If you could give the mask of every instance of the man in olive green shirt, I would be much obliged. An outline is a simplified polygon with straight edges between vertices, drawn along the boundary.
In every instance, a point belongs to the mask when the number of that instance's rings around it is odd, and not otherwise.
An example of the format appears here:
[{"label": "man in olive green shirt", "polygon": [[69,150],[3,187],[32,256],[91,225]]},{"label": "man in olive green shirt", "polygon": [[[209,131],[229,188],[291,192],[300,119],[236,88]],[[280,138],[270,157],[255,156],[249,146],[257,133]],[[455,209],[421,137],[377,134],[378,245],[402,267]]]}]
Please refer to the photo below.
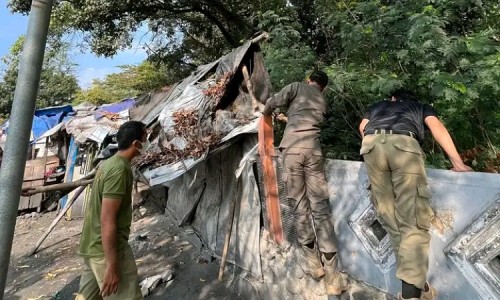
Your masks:
[{"label": "man in olive green shirt", "polygon": [[133,175],[130,162],[133,158],[146,151],[148,147],[147,132],[144,123],[132,121],[123,124],[119,129],[117,135],[118,153],[104,162],[96,174],[92,187],[91,195],[86,210],[82,234],[80,242],[79,254],[84,258],[85,268],[81,278],[79,292],[76,297],[77,300],[112,299],[120,300],[137,299],[143,299],[138,282],[137,268],[132,250],[128,242],[132,218],[132,193]]}]

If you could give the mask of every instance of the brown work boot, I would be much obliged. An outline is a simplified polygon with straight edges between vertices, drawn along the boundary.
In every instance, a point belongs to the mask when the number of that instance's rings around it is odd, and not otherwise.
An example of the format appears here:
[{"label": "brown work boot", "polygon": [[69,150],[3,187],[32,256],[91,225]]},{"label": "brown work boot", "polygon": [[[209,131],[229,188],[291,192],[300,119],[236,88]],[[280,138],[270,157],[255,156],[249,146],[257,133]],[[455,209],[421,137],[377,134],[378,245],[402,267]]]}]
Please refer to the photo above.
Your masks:
[{"label": "brown work boot", "polygon": [[304,273],[310,276],[315,279],[319,279],[325,275],[325,273],[323,269],[319,258],[316,249],[316,247],[312,249],[305,246],[302,246],[303,253],[305,258],[305,262],[302,263],[301,266]]},{"label": "brown work boot", "polygon": [[433,288],[430,286],[428,282],[427,281],[425,285],[425,289],[422,293],[420,299],[423,300],[433,300],[437,295],[437,291]]},{"label": "brown work boot", "polygon": [[323,260],[325,273],[325,277],[324,279],[327,292],[328,295],[339,295],[346,291],[348,287],[347,279],[345,274],[341,273],[338,269],[338,258],[336,253],[331,260],[327,260],[323,255]]}]

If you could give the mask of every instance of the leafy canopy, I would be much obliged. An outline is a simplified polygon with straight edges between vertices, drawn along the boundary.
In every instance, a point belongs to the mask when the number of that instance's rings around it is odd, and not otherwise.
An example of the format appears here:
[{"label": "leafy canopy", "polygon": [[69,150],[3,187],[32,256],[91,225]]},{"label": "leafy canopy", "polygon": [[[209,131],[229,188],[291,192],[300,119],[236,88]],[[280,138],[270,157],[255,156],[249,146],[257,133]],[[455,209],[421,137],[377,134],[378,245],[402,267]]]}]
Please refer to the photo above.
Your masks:
[{"label": "leafy canopy", "polygon": [[[79,88],[76,78],[74,74],[75,66],[71,61],[69,57],[69,45],[56,36],[50,36],[46,47],[37,100],[37,108],[67,104],[71,102]],[[20,36],[17,40],[11,47],[9,53],[1,59],[2,65],[2,69],[0,83],[0,117],[7,118],[10,113],[12,106],[18,73],[22,49],[24,42],[24,36]]]}]

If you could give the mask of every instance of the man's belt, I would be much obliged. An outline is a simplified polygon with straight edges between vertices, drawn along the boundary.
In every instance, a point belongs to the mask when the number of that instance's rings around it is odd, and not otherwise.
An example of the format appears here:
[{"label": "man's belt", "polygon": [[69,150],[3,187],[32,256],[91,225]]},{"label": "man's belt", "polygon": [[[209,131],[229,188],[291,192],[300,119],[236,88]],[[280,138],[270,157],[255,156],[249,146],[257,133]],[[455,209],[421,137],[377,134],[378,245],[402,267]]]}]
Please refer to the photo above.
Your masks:
[{"label": "man's belt", "polygon": [[400,135],[404,135],[409,136],[419,141],[419,140],[418,136],[414,133],[410,131],[400,130],[392,130],[380,129],[376,129],[374,130],[369,130],[365,131],[364,135],[382,134],[384,134],[382,133],[394,135],[392,134]]}]

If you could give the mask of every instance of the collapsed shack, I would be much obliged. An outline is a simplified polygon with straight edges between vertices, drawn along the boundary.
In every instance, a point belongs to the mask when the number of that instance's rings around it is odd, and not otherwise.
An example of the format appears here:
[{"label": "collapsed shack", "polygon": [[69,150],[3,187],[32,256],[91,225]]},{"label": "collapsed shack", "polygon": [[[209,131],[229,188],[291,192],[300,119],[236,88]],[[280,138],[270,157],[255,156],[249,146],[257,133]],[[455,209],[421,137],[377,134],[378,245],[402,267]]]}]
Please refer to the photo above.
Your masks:
[{"label": "collapsed shack", "polygon": [[[71,137],[67,160],[67,170],[64,182],[69,182],[76,181],[86,176],[93,170],[96,165],[96,161],[99,157],[98,154],[107,147],[112,150],[114,142],[113,138],[121,124],[129,120],[129,110],[135,103],[135,99],[126,99],[119,102],[98,107],[87,103],[83,103],[78,106],[74,107],[76,114],[64,124],[66,130]],[[90,186],[77,198],[74,205],[68,210],[67,217],[69,220],[74,216],[83,216],[86,201],[90,193]],[[65,207],[68,200],[74,196],[77,191],[72,191],[61,199],[60,204],[60,208]]]},{"label": "collapsed shack", "polygon": [[[26,164],[24,173],[23,188],[28,188],[32,187],[56,184],[62,182],[64,178],[67,152],[68,150],[68,136],[62,128],[63,122],[66,119],[74,112],[70,105],[63,106],[51,107],[39,109],[35,111],[32,125],[31,136]],[[51,192],[49,193],[37,194],[25,197],[21,197],[18,208],[21,211],[29,209],[35,209],[39,212],[43,209],[53,210],[54,209],[60,196],[60,192]],[[4,145],[8,132],[9,122],[7,121],[2,127],[2,133],[0,136],[0,145]]]},{"label": "collapsed shack", "polygon": [[[147,154],[134,162],[135,166],[141,170],[140,180],[152,186],[162,186],[168,188],[168,200],[164,204],[166,211],[177,219],[179,225],[191,225],[208,248],[219,257],[224,245],[224,237],[232,221],[232,203],[237,203],[229,247],[228,260],[253,274],[257,279],[262,277],[259,243],[261,228],[261,207],[254,165],[258,139],[257,134],[260,113],[255,112],[270,95],[271,87],[268,73],[264,67],[263,57],[258,42],[261,38],[248,42],[212,63],[201,66],[187,78],[173,86],[159,98],[147,96],[137,102],[138,107],[131,110],[131,115],[149,125],[153,147]],[[244,70],[248,71],[248,80],[245,80]],[[147,104],[158,101],[155,105]]]}]

